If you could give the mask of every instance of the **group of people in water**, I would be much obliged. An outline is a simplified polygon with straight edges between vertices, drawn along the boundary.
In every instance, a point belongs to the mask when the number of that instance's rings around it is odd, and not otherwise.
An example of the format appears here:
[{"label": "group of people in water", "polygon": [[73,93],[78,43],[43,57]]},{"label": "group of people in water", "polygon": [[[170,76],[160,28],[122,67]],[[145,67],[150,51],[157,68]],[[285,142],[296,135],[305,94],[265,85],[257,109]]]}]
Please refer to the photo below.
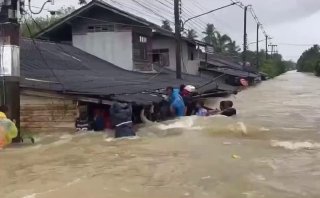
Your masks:
[{"label": "group of people in water", "polygon": [[181,84],[180,89],[175,89],[172,87],[167,87],[166,92],[170,106],[170,110],[172,114],[173,114],[177,117],[189,116],[194,115],[201,116],[205,116],[218,115],[218,114],[230,117],[236,115],[236,110],[233,106],[233,102],[229,100],[220,102],[220,109],[213,109],[206,107],[203,100],[193,100],[192,94],[194,89],[192,86],[188,85],[189,86],[182,85]]},{"label": "group of people in water", "polygon": [[[153,121],[161,121],[173,118],[188,116],[203,116],[222,115],[230,117],[236,115],[237,111],[233,106],[233,102],[228,100],[220,102],[220,109],[213,109],[205,106],[204,100],[194,98],[195,88],[190,85],[186,86],[181,84],[180,88],[167,87],[165,91],[166,96],[164,101],[162,103],[149,106],[142,107],[142,109],[135,110],[131,104],[115,102],[109,109],[108,117],[115,132],[115,138],[135,136],[135,133],[133,129],[133,123],[138,123],[137,118],[143,121],[142,116]],[[102,131],[105,127],[105,119],[100,111],[96,112],[91,122],[89,122],[87,117],[80,115],[76,122],[76,128],[79,130],[85,129],[86,130]]]}]

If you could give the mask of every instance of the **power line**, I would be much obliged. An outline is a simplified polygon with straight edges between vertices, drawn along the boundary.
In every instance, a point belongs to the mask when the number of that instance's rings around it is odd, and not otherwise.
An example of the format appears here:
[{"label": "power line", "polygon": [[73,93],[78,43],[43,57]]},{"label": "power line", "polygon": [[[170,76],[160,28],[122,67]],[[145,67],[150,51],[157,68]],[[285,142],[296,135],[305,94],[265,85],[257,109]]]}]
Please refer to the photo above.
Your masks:
[{"label": "power line", "polygon": [[147,17],[153,19],[157,21],[164,19],[162,17],[158,18],[157,17],[157,16],[149,14],[151,12],[147,13],[142,11],[134,8],[132,5],[126,5],[117,1],[113,0],[110,0],[110,2],[112,2],[114,4],[120,5],[118,6],[114,5],[111,5],[117,7],[121,6],[120,7],[123,9],[127,9],[126,8],[135,12],[136,13],[138,13],[145,16],[149,16]]},{"label": "power line", "polygon": [[138,5],[149,11],[158,16],[164,19],[169,21],[170,22],[174,24],[174,22],[165,17],[161,15],[157,12],[152,9],[146,5],[145,5],[137,0],[130,0],[132,1]]},{"label": "power line", "polygon": [[[61,86],[63,91],[65,91],[65,88],[63,84],[55,73],[53,69],[51,68],[46,60],[46,59],[43,55],[41,50],[38,46],[33,37],[32,32],[26,18],[24,18],[25,20],[25,24],[30,35],[30,37],[34,46],[35,46],[36,50],[38,51],[41,58],[45,64],[48,69],[50,70],[54,77],[59,83]],[[35,21],[32,16],[33,15],[29,14],[33,20],[34,21]]]},{"label": "power line", "polygon": [[303,44],[289,43],[278,43],[278,45],[282,45],[286,46],[284,45],[289,46],[294,46],[299,47],[308,46],[312,46],[316,44]]}]

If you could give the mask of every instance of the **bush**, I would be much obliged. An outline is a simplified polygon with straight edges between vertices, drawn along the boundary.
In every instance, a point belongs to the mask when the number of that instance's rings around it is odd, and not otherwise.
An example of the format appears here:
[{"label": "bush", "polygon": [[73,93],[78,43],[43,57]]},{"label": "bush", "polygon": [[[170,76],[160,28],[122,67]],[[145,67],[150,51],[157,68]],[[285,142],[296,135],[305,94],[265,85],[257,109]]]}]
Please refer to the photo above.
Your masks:
[{"label": "bush", "polygon": [[316,76],[319,76],[320,78],[320,62],[318,62],[315,67],[315,71],[314,71]]},{"label": "bush", "polygon": [[286,66],[284,62],[280,60],[276,60],[270,59],[266,61],[261,65],[260,70],[265,73],[268,74],[269,77],[273,78],[282,74],[286,72]]}]

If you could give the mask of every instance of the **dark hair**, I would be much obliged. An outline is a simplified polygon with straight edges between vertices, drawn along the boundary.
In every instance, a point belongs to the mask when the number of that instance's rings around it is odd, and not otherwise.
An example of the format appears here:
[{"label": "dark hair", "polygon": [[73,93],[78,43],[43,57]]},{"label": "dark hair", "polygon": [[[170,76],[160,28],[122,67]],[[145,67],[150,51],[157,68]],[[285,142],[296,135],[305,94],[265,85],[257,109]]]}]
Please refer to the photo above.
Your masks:
[{"label": "dark hair", "polygon": [[236,109],[232,108],[227,108],[229,109],[225,109],[221,114],[222,115],[229,117],[236,115],[237,113]]},{"label": "dark hair", "polygon": [[187,85],[182,84],[181,86],[180,84],[180,91],[182,92],[186,86]]},{"label": "dark hair", "polygon": [[234,107],[233,106],[233,102],[231,101],[221,101],[220,103],[220,107],[224,108],[221,110],[225,109]]},{"label": "dark hair", "polygon": [[231,101],[226,101],[225,103],[225,107],[228,108],[232,108],[233,106],[233,102]]},{"label": "dark hair", "polygon": [[173,87],[170,86],[165,89],[168,91],[170,91],[168,90],[173,91]]},{"label": "dark hair", "polygon": [[8,107],[4,105],[1,105],[0,108],[0,112],[7,113],[8,111]]}]

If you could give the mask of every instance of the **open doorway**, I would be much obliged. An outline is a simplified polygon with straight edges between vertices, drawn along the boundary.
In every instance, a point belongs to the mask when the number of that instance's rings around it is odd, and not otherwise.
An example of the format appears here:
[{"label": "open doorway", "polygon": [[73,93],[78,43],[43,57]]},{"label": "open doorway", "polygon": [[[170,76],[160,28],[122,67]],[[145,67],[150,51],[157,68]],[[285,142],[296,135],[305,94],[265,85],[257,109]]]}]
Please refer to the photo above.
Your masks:
[{"label": "open doorway", "polygon": [[153,63],[161,67],[168,67],[170,66],[169,55],[169,49],[157,49],[153,50]]}]

